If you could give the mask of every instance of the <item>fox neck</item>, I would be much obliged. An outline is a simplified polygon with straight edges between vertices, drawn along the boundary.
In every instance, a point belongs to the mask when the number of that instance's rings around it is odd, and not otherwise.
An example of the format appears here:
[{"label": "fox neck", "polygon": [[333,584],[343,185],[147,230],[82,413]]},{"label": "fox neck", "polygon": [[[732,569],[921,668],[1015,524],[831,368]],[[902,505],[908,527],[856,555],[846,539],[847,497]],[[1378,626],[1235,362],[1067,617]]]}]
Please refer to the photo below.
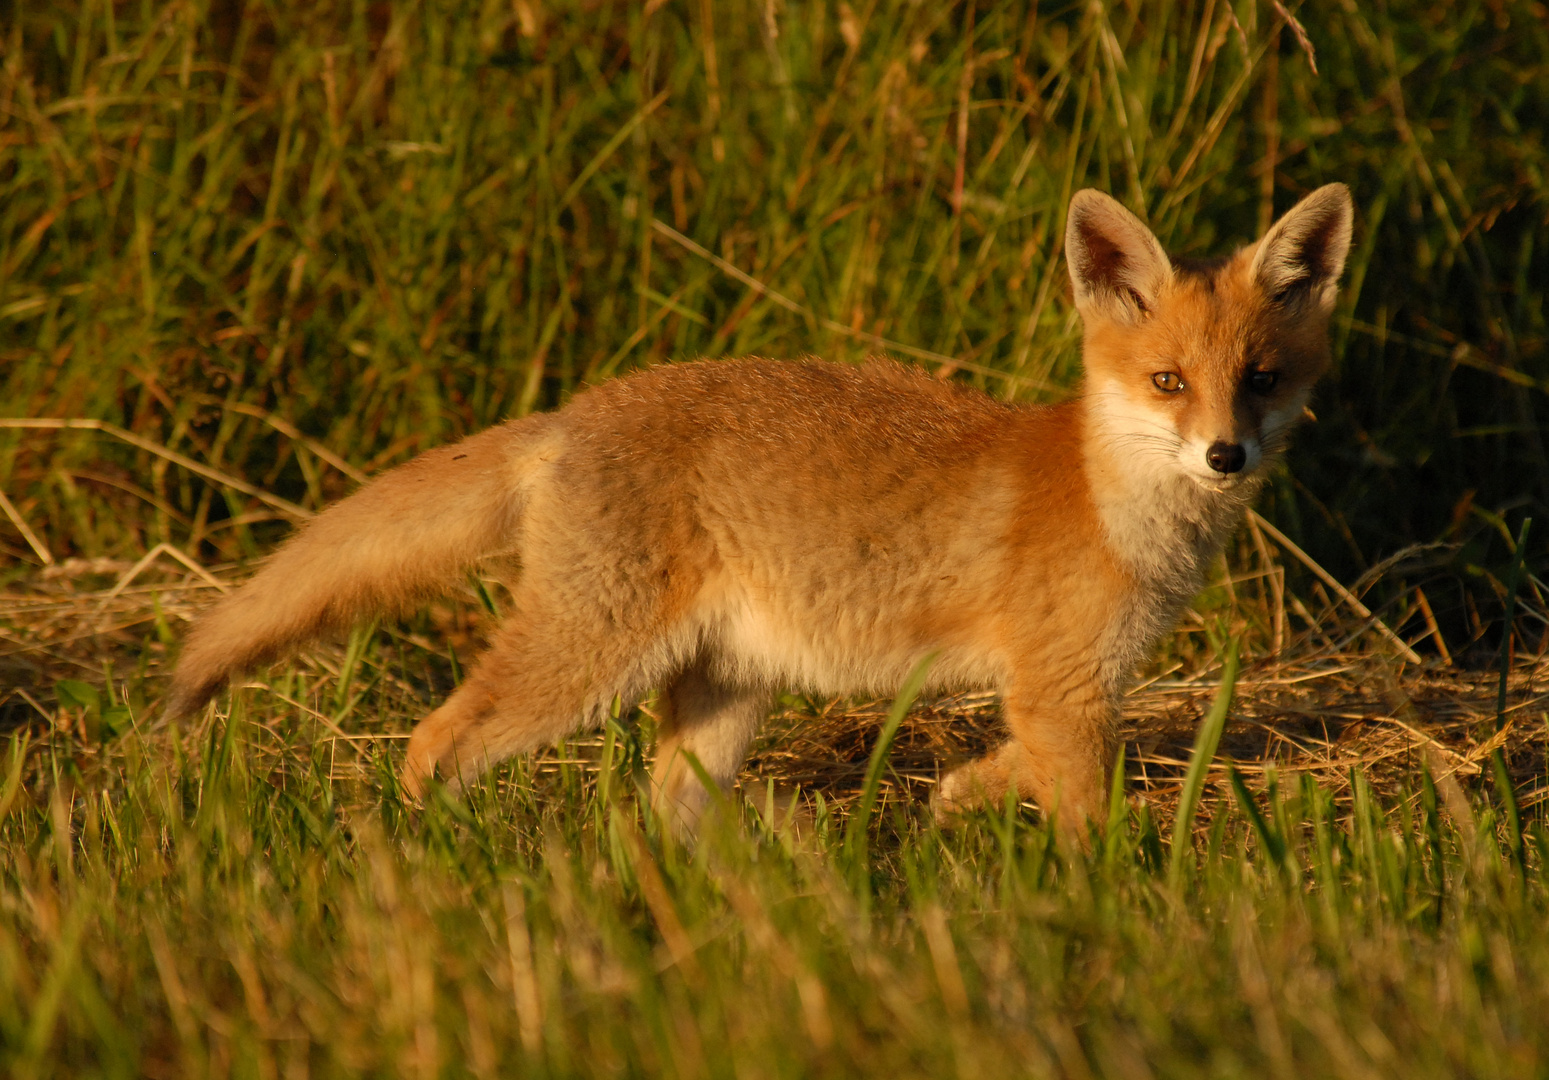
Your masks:
[{"label": "fox neck", "polygon": [[1083,399],[1083,467],[1106,541],[1117,560],[1143,585],[1178,604],[1186,603],[1203,585],[1205,574],[1244,515],[1262,484],[1263,470],[1218,489],[1207,488],[1170,461],[1131,438],[1088,399]]}]

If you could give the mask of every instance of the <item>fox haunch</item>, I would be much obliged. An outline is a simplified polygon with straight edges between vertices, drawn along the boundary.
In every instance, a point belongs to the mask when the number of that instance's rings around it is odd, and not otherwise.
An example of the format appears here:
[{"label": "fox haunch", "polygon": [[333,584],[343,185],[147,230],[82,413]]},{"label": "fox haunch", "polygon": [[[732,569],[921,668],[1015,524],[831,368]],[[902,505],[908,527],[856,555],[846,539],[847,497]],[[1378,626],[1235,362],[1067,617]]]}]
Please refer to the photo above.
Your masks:
[{"label": "fox haunch", "polygon": [[476,563],[501,558],[514,608],[450,698],[414,729],[402,775],[415,795],[435,776],[461,786],[494,763],[601,723],[615,694],[630,703],[656,688],[662,724],[652,782],[660,810],[690,829],[710,799],[687,755],[719,786],[732,783],[775,691],[784,687],[828,695],[891,692],[925,653],[936,652],[929,689],[994,688],[1012,737],[1001,749],[944,777],[937,804],[944,813],[1017,792],[1079,831],[1102,808],[1122,692],[1134,671],[1172,628],[1280,453],[1329,357],[1327,326],[1352,231],[1350,194],[1337,183],[1313,191],[1254,244],[1214,262],[1173,261],[1135,215],[1095,190],[1077,193],[1068,214],[1066,253],[1083,330],[1084,385],[1078,398],[1056,406],[1014,406],[887,362],[853,366],[749,359],[663,366],[583,391],[560,411],[507,423],[393,469],[308,523],[256,576],[197,622],[175,672],[169,712],[193,713],[235,676],[373,612],[402,610],[455,585]]}]

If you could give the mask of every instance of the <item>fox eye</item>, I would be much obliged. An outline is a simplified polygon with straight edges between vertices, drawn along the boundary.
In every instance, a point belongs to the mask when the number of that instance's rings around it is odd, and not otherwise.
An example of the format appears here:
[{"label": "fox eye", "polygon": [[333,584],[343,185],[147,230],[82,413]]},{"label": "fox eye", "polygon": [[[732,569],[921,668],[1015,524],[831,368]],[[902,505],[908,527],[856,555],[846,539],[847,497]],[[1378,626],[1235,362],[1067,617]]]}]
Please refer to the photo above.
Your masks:
[{"label": "fox eye", "polygon": [[1250,374],[1248,380],[1250,388],[1257,394],[1268,394],[1273,390],[1278,381],[1278,373],[1271,371],[1255,371]]},{"label": "fox eye", "polygon": [[1158,372],[1152,376],[1153,383],[1161,390],[1166,393],[1175,393],[1184,389],[1184,383],[1181,377],[1176,372]]}]

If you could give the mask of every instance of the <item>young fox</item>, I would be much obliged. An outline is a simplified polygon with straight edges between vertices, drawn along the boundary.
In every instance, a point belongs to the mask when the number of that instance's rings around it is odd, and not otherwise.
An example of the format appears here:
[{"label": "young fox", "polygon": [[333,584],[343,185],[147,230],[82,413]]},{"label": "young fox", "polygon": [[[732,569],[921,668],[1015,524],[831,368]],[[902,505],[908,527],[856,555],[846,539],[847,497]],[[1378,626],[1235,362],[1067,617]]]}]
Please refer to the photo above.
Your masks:
[{"label": "young fox", "polygon": [[891,693],[926,653],[939,651],[926,687],[997,689],[1012,738],[997,751],[943,777],[937,810],[948,813],[1016,791],[1081,831],[1103,804],[1123,686],[1188,604],[1281,450],[1329,356],[1327,325],[1351,236],[1352,202],[1343,184],[1310,193],[1256,244],[1214,262],[1171,260],[1145,225],[1112,198],[1088,189],[1072,198],[1064,247],[1084,332],[1085,387],[1077,399],[1052,407],[1012,406],[887,362],[855,367],[817,362],[713,361],[660,367],[588,389],[556,413],[525,417],[417,457],[324,512],[196,624],[176,670],[168,711],[179,717],[199,709],[229,678],[377,610],[403,609],[459,582],[478,561],[502,558],[515,607],[457,690],[413,730],[401,782],[416,797],[436,775],[460,787],[496,762],[601,723],[616,693],[628,703],[657,688],[661,723],[652,783],[658,809],[689,831],[710,799],[687,755],[720,787],[731,785],[776,688],[830,695]]}]

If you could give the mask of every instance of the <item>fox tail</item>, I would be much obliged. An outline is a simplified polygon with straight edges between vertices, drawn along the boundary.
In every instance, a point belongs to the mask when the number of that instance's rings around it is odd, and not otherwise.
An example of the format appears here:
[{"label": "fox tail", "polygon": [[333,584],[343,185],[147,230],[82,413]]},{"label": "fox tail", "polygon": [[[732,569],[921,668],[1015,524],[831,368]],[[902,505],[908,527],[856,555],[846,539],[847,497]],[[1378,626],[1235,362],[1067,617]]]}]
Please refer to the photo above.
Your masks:
[{"label": "fox tail", "polygon": [[175,719],[191,715],[213,697],[233,676],[283,657],[323,633],[345,629],[366,613],[402,609],[450,588],[480,560],[511,549],[523,500],[516,426],[503,425],[422,455],[372,481],[307,524],[274,555],[259,573],[197,620],[177,663],[166,713]]}]

